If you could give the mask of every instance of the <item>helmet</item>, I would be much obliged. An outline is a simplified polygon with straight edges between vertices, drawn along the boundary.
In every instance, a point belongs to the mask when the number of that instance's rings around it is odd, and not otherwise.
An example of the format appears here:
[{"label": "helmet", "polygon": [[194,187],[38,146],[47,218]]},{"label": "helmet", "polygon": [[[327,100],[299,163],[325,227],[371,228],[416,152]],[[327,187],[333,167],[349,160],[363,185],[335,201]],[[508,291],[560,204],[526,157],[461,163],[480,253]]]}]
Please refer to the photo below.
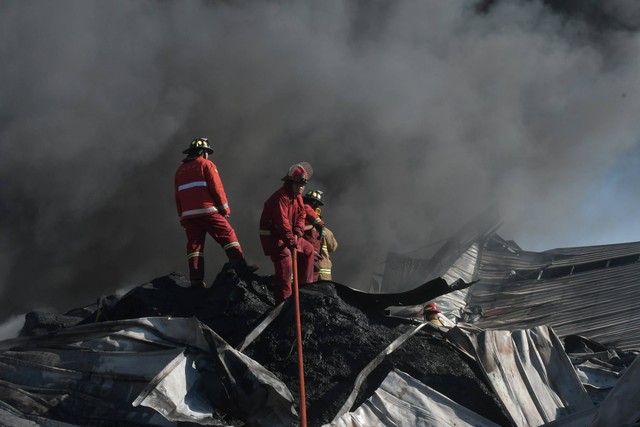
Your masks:
[{"label": "helmet", "polygon": [[303,197],[304,200],[312,203],[315,202],[318,206],[323,206],[323,201],[322,203],[323,196],[323,192],[320,190],[309,190]]},{"label": "helmet", "polygon": [[424,306],[424,311],[427,312],[440,313],[440,311],[435,303],[431,303]]},{"label": "helmet", "polygon": [[309,180],[313,173],[313,171],[310,164],[306,162],[301,162],[293,165],[289,168],[286,176],[281,179],[284,181],[289,181],[293,182],[306,184]]},{"label": "helmet", "polygon": [[197,138],[192,140],[188,148],[182,152],[185,154],[192,154],[197,152],[200,150],[206,150],[209,154],[213,153],[209,143],[208,138]]}]

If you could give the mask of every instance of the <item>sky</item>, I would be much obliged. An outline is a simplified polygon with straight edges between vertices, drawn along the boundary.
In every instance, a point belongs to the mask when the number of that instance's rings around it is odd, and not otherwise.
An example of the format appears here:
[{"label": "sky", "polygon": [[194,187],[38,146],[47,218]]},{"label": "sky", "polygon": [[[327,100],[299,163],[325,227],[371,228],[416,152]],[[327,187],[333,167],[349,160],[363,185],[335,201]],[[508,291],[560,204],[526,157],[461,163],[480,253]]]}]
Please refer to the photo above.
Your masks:
[{"label": "sky", "polygon": [[[32,310],[67,311],[175,271],[186,273],[185,238],[175,212],[173,178],[187,145],[195,137],[209,137],[231,207],[231,220],[249,261],[259,264],[264,275],[274,271],[259,245],[258,222],[264,201],[281,185],[280,179],[293,162],[308,161],[315,171],[308,188],[325,191],[324,218],[340,243],[334,258],[334,281],[368,290],[372,272],[389,251],[403,253],[447,237],[488,206],[498,206],[502,224],[499,233],[527,250],[539,251],[553,248],[640,240],[638,189],[640,154],[639,6],[630,1],[578,2],[430,0],[396,1],[135,1],[62,0],[55,2],[9,0],[0,5],[0,320]],[[212,282],[225,260],[222,250],[209,238],[206,249],[207,281]]]}]

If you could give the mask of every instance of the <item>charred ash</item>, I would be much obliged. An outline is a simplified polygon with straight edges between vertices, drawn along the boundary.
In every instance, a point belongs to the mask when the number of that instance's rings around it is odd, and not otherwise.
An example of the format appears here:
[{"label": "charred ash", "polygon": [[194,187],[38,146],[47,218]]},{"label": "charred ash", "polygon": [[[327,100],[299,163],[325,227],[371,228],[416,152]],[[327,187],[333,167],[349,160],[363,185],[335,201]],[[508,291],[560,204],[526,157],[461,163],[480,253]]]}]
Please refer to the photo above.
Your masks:
[{"label": "charred ash", "polygon": [[[29,313],[21,336],[30,337],[52,334],[71,326],[100,322],[161,316],[180,317],[195,317],[214,331],[230,345],[236,348],[274,308],[272,293],[272,277],[248,273],[240,276],[232,269],[224,268],[209,288],[190,288],[188,279],[175,272],[135,288],[120,297],[112,296],[100,298],[97,303],[59,315],[43,313]],[[414,321],[386,316],[379,310],[364,310],[340,297],[337,288],[343,286],[330,282],[322,282],[301,287],[300,295],[308,426],[321,426],[331,422],[354,389],[354,383],[360,371],[395,339],[416,325]],[[444,340],[437,329],[425,328],[406,341],[369,374],[358,392],[353,408],[357,407],[373,393],[392,369],[400,369],[469,409],[500,425],[511,425],[498,400],[474,365]],[[243,350],[244,354],[261,364],[287,385],[297,403],[299,390],[294,305],[288,299],[277,317]],[[247,420],[238,420],[228,413],[224,421],[231,425],[241,425]]]}]

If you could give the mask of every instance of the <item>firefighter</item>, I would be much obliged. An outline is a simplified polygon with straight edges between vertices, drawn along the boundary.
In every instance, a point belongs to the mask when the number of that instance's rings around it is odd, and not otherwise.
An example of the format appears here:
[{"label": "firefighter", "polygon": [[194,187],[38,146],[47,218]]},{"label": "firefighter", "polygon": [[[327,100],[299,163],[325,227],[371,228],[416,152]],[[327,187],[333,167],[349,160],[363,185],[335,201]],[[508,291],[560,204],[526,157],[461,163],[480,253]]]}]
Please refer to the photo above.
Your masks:
[{"label": "firefighter", "polygon": [[321,216],[321,207],[324,205],[323,200],[324,195],[322,191],[318,190],[310,190],[303,196],[307,212],[305,231],[305,239],[311,242],[314,247],[314,273],[313,280],[332,280],[331,272],[332,264],[329,254],[335,251],[338,245],[333,233],[327,228],[325,223]]},{"label": "firefighter", "polygon": [[318,202],[309,195],[312,194],[321,197],[322,192],[315,190],[311,190],[306,193],[303,198],[306,215],[305,216],[305,231],[303,237],[307,241],[313,246],[314,252],[314,258],[312,280],[314,282],[318,281],[319,275],[319,264],[321,257],[322,235],[325,225],[325,223],[316,211],[314,207]]},{"label": "firefighter", "polygon": [[274,298],[277,305],[292,295],[292,251],[297,251],[298,280],[301,286],[312,282],[313,266],[313,246],[307,241],[303,239],[306,213],[302,196],[306,184],[313,173],[310,164],[303,162],[291,166],[283,179],[283,185],[269,197],[265,203],[260,220],[260,238],[264,254],[270,257],[274,265]]},{"label": "firefighter", "polygon": [[187,255],[191,287],[207,287],[204,279],[205,271],[204,248],[206,235],[208,232],[225,251],[229,261],[228,266],[239,272],[254,272],[258,267],[254,265],[247,265],[242,249],[235,232],[228,220],[230,208],[217,167],[209,158],[213,151],[207,138],[197,138],[192,141],[187,149],[182,152],[188,155],[183,160],[175,175],[175,195],[177,212],[187,237]]},{"label": "firefighter", "polygon": [[440,317],[440,311],[435,303],[429,303],[424,306],[424,317],[425,321],[429,322],[437,326],[443,326]]}]

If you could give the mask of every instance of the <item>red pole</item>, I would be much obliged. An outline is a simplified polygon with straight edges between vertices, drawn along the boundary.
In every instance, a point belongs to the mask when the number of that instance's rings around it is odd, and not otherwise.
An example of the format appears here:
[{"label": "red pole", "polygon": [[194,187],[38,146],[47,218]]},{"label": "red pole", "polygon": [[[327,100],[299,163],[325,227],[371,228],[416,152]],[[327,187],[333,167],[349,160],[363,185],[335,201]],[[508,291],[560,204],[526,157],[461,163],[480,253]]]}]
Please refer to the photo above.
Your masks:
[{"label": "red pole", "polygon": [[297,344],[298,364],[300,407],[300,413],[301,427],[306,427],[306,402],[304,376],[303,355],[301,321],[300,310],[297,260],[297,250],[292,247],[293,273],[293,293],[295,306],[296,322],[296,334]]}]

